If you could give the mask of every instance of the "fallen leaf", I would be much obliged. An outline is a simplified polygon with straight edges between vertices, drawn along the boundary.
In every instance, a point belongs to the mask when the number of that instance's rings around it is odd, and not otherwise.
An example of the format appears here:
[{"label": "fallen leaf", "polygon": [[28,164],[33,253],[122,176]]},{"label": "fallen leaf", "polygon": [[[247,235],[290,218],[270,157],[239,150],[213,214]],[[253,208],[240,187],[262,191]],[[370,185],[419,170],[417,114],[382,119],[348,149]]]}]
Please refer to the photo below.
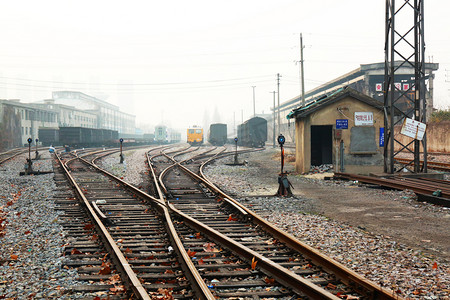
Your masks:
[{"label": "fallen leaf", "polygon": [[253,271],[254,270],[255,270],[257,262],[254,256],[252,259],[251,267]]},{"label": "fallen leaf", "polygon": [[226,220],[229,221],[236,221],[239,219],[232,217],[234,216],[230,214],[228,219]]},{"label": "fallen leaf", "polygon": [[101,269],[99,272],[99,274],[104,275],[110,274],[111,272],[111,270],[109,266],[106,266],[102,268]]},{"label": "fallen leaf", "polygon": [[432,267],[432,269],[438,269],[438,267],[437,262],[435,262]]},{"label": "fallen leaf", "polygon": [[71,252],[71,255],[82,254],[82,252],[75,248],[73,248]]},{"label": "fallen leaf", "polygon": [[328,283],[327,288],[332,289],[336,289],[337,288],[336,285],[332,284],[333,283]]},{"label": "fallen leaf", "polygon": [[213,252],[213,247],[216,245],[213,243],[206,243],[204,244],[203,245],[204,249],[202,249],[206,252]]},{"label": "fallen leaf", "polygon": [[13,254],[10,256],[11,260],[17,260],[18,259],[18,255]]},{"label": "fallen leaf", "polygon": [[89,230],[93,228],[95,226],[92,224],[85,224],[84,228],[85,230]]},{"label": "fallen leaf", "polygon": [[266,277],[264,280],[267,284],[274,284],[275,283],[275,279]]},{"label": "fallen leaf", "polygon": [[193,251],[190,250],[190,248],[187,252],[187,253],[189,257],[194,257],[197,252]]}]

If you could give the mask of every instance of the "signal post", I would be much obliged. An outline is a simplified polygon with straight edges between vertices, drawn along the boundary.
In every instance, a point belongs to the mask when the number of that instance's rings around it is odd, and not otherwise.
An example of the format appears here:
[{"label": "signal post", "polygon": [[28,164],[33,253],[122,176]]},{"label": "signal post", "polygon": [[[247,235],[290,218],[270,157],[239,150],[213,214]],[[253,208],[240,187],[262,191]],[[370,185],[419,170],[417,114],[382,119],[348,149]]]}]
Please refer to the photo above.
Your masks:
[{"label": "signal post", "polygon": [[285,142],[285,137],[281,134],[280,134],[277,139],[279,146],[280,144],[281,152],[281,172],[278,177],[278,179],[279,187],[276,195],[279,196],[287,197],[291,197],[293,195],[291,191],[291,187],[293,188],[292,184],[289,181],[287,177],[287,171],[285,174],[284,169],[284,150],[283,146]]}]

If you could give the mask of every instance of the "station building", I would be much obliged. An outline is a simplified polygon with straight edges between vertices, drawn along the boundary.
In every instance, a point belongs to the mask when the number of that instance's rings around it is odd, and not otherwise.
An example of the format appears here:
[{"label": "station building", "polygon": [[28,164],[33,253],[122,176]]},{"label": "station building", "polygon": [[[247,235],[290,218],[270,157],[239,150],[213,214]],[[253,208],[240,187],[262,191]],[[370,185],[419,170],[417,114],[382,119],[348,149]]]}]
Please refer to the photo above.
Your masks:
[{"label": "station building", "polygon": [[286,118],[295,119],[296,160],[295,164],[297,173],[309,172],[312,165],[333,164],[335,171],[359,174],[379,173],[383,171],[384,160],[383,156],[384,148],[384,130],[383,103],[350,87],[344,87],[328,95],[292,111]]}]

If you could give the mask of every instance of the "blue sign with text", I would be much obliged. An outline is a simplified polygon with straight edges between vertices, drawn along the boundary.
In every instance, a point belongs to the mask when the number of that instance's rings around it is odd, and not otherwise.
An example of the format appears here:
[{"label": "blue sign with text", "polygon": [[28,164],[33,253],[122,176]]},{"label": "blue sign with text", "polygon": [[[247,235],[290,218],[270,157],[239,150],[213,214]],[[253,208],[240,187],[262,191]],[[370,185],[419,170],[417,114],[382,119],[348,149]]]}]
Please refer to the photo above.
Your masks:
[{"label": "blue sign with text", "polygon": [[379,142],[379,146],[382,147],[384,146],[384,128],[380,128],[380,132],[379,136],[380,138]]},{"label": "blue sign with text", "polygon": [[336,119],[336,129],[348,129],[348,119]]}]

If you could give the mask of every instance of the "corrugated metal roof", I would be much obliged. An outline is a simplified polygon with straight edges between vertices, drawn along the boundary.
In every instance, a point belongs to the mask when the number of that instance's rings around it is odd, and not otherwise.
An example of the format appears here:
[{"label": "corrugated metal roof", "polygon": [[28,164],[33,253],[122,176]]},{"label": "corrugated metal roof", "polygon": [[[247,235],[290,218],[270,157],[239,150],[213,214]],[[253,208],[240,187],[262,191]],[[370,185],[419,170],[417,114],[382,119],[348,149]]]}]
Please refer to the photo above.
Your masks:
[{"label": "corrugated metal roof", "polygon": [[306,116],[320,109],[325,106],[340,100],[345,97],[350,96],[356,99],[374,107],[379,108],[383,108],[383,103],[360,92],[356,90],[349,87],[345,87],[337,90],[314,101],[303,107],[298,108],[291,111],[286,117],[288,119],[297,118],[301,118]]}]

